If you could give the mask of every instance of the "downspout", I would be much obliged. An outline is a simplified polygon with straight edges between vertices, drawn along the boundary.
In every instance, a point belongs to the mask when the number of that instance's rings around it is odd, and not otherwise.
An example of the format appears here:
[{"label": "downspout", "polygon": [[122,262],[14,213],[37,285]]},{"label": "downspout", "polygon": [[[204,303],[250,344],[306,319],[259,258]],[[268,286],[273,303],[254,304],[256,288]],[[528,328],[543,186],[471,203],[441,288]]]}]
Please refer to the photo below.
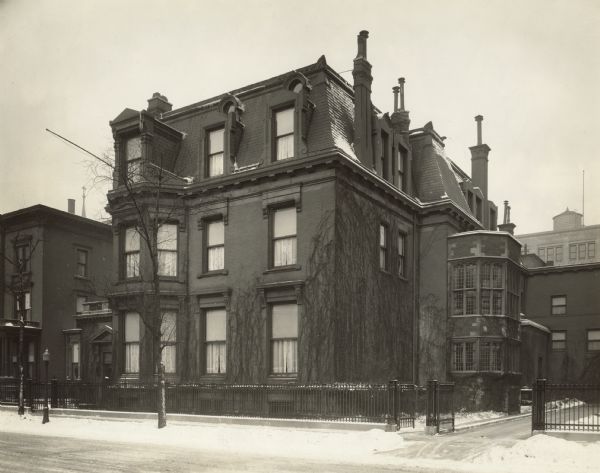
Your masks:
[{"label": "downspout", "polygon": [[412,293],[413,299],[413,368],[413,374],[412,379],[414,384],[418,385],[419,383],[418,369],[419,363],[419,316],[418,316],[420,309],[418,300],[419,294],[417,283],[418,281],[419,268],[417,256],[418,241],[417,232],[417,223],[416,221],[417,215],[415,212],[413,219],[413,252],[412,250],[413,270]]}]

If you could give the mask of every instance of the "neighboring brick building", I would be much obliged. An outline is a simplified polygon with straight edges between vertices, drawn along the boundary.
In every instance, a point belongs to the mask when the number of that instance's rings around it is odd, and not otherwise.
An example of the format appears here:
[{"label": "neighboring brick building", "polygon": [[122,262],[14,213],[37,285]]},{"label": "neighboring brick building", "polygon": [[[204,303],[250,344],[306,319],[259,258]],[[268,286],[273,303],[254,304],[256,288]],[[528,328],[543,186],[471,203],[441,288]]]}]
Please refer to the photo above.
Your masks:
[{"label": "neighboring brick building", "polygon": [[0,377],[18,376],[17,363],[20,310],[24,317],[24,372],[27,377],[36,379],[41,376],[41,353],[48,347],[51,356],[50,375],[62,378],[69,377],[77,379],[81,377],[79,354],[87,348],[66,342],[63,331],[74,327],[74,315],[82,311],[85,301],[105,292],[109,282],[111,259],[112,231],[110,226],[74,214],[74,200],[70,213],[39,205],[0,215]]},{"label": "neighboring brick building", "polygon": [[562,383],[600,382],[600,263],[591,263],[566,266],[546,266],[530,268],[527,283],[527,292],[525,310],[527,318],[547,328],[550,332],[548,352],[548,362],[536,373],[547,377],[551,382]]},{"label": "neighboring brick building", "polygon": [[[315,64],[175,110],[163,95],[154,94],[146,111],[125,110],[112,121],[117,166],[107,208],[113,217],[113,289],[115,374],[120,377],[149,379],[153,374],[149,335],[140,321],[139,306],[150,289],[147,272],[151,259],[136,230],[136,212],[124,183],[127,178],[139,204],[152,207],[152,174],[160,167],[177,176],[162,182],[159,213],[165,221],[159,236],[161,309],[176,326],[164,355],[167,374],[176,380],[249,383],[278,382],[385,382],[392,378],[418,382],[433,377],[443,380],[483,372],[484,384],[501,377],[503,386],[493,401],[505,408],[514,389],[514,354],[519,345],[518,326],[522,279],[518,266],[519,244],[508,232],[497,232],[497,207],[488,199],[487,174],[489,147],[481,142],[481,116],[476,117],[478,138],[472,152],[472,179],[445,155],[443,139],[430,123],[413,131],[404,104],[404,79],[394,89],[394,112],[382,114],[371,102],[371,66],[367,59],[367,32],[360,32],[351,86],[321,58]],[[467,357],[473,364],[458,369],[457,346],[467,340],[476,345]],[[478,333],[465,332],[462,320],[477,319]],[[459,271],[459,262],[481,269]],[[481,405],[489,389],[471,405]],[[474,304],[469,302],[472,289],[478,294]],[[464,290],[462,306],[454,296]]]},{"label": "neighboring brick building", "polygon": [[583,226],[583,214],[568,209],[564,212],[553,217],[553,231],[548,231],[518,235],[518,239],[522,245],[522,254],[536,253],[546,264],[553,266],[560,266],[589,263],[600,262],[600,256],[597,251],[600,246],[600,225]]}]

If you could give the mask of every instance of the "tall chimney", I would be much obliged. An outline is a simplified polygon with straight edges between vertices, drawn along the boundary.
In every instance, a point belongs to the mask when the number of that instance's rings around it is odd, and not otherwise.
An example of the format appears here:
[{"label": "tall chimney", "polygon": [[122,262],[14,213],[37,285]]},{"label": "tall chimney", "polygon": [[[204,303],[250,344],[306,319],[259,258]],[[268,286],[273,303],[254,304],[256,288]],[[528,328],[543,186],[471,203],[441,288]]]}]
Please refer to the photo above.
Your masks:
[{"label": "tall chimney", "polygon": [[367,60],[367,45],[368,31],[362,30],[357,37],[358,47],[357,57],[354,60],[353,74],[354,82],[354,143],[355,151],[361,163],[369,168],[373,168],[374,164],[372,146],[372,120],[371,87],[373,79],[371,73],[372,66]]},{"label": "tall chimney", "polygon": [[488,145],[482,143],[482,125],[483,115],[478,115],[474,118],[477,123],[477,144],[469,148],[472,156],[471,161],[472,165],[471,174],[473,185],[480,188],[483,195],[483,217],[482,222],[485,228],[490,228],[490,222],[488,198],[488,156],[491,149]]},{"label": "tall chimney", "polygon": [[75,199],[68,199],[68,213],[73,214],[75,214]]},{"label": "tall chimney", "polygon": [[516,226],[515,224],[511,222],[510,212],[511,208],[507,199],[504,202],[504,210],[503,223],[497,226],[500,231],[507,232],[514,236],[514,230]]},{"label": "tall chimney", "polygon": [[[395,131],[399,133],[408,134],[410,123],[409,112],[405,110],[404,93],[405,78],[402,77],[398,79],[398,86],[393,87],[394,97],[394,112],[391,117],[392,125]],[[399,95],[400,103],[398,107],[398,97]]]}]

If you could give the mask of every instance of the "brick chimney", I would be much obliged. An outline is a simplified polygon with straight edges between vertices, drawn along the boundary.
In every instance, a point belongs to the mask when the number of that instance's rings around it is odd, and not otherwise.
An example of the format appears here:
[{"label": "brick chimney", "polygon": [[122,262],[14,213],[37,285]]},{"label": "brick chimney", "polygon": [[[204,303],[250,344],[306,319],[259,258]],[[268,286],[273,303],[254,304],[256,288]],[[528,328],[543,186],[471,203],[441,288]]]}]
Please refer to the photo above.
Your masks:
[{"label": "brick chimney", "polygon": [[477,123],[477,145],[470,147],[472,164],[471,175],[474,186],[480,188],[483,194],[484,199],[487,203],[488,197],[488,156],[491,149],[490,149],[488,145],[482,143],[482,127],[483,115],[478,115],[474,118]]},{"label": "brick chimney", "polygon": [[511,208],[508,201],[504,201],[504,216],[502,224],[498,225],[498,229],[501,231],[507,232],[514,236],[514,230],[516,226],[515,224],[510,222],[510,212]]},{"label": "brick chimney", "polygon": [[372,118],[371,87],[373,79],[371,72],[372,66],[367,60],[367,45],[368,31],[362,30],[357,37],[358,45],[358,52],[354,62],[353,72],[354,84],[354,145],[357,156],[364,165],[370,168],[374,168],[374,164],[372,146]]},{"label": "brick chimney", "polygon": [[75,199],[68,199],[68,213],[73,214],[75,214]]},{"label": "brick chimney", "polygon": [[165,96],[161,95],[159,92],[155,92],[152,97],[148,99],[148,103],[147,112],[154,116],[159,116],[164,113],[172,110],[172,105]]},{"label": "brick chimney", "polygon": [[[394,111],[390,117],[394,130],[400,133],[408,134],[410,123],[409,112],[405,110],[404,91],[405,78],[402,77],[397,80],[400,85],[393,87],[394,99]],[[400,100],[400,104],[398,104],[398,97]]]}]

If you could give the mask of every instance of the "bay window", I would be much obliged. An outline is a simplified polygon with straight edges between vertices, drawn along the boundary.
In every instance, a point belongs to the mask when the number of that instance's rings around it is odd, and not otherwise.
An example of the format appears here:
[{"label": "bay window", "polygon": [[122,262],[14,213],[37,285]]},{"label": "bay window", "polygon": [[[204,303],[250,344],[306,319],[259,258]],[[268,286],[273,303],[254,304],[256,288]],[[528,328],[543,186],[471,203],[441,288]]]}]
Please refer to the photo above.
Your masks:
[{"label": "bay window", "polygon": [[139,373],[139,359],[140,337],[140,321],[139,314],[135,312],[129,312],[125,314],[124,329],[124,373]]},{"label": "bay window", "polygon": [[177,225],[173,224],[164,224],[159,227],[157,234],[158,264],[158,274],[162,276],[177,276]]},{"label": "bay window", "polygon": [[126,157],[126,179],[131,183],[135,183],[141,181],[141,168],[142,156],[141,137],[137,137],[131,138],[126,141],[125,151]]}]

